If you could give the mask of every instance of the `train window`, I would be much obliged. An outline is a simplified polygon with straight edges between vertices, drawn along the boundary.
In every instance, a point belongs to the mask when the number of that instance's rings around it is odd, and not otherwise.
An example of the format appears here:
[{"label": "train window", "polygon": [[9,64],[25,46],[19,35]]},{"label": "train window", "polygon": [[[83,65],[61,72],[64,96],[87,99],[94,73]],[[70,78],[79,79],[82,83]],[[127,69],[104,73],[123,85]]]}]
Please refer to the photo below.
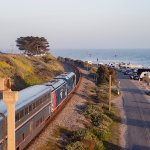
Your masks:
[{"label": "train window", "polygon": [[62,90],[60,93],[60,97],[62,100],[63,95]]},{"label": "train window", "polygon": [[24,140],[25,139],[24,132],[22,135],[22,139]]},{"label": "train window", "polygon": [[42,104],[44,102],[45,98],[44,96],[42,99]]},{"label": "train window", "polygon": [[29,112],[33,111],[32,110],[32,105],[30,105],[29,108]]},{"label": "train window", "polygon": [[67,88],[65,91],[65,96],[67,96]]},{"label": "train window", "polygon": [[24,115],[24,110],[21,110],[20,113],[20,117],[21,119]]},{"label": "train window", "polygon": [[38,100],[38,105],[42,104],[41,103],[41,99]]},{"label": "train window", "polygon": [[48,95],[46,93],[44,101],[47,101],[48,97]]},{"label": "train window", "polygon": [[34,102],[32,105],[33,110],[34,109],[35,109],[36,106]]},{"label": "train window", "polygon": [[25,109],[25,115],[27,115],[29,113],[28,108],[27,106]]},{"label": "train window", "polygon": [[43,103],[45,99],[45,95],[42,99],[42,103]]},{"label": "train window", "polygon": [[47,99],[49,99],[50,95],[50,93],[47,94]]},{"label": "train window", "polygon": [[42,103],[42,98],[39,100],[40,104]]},{"label": "train window", "polygon": [[45,102],[47,100],[47,96],[46,94],[43,98],[43,102]]},{"label": "train window", "polygon": [[36,103],[36,107],[40,106],[39,105],[39,100],[37,100]]},{"label": "train window", "polygon": [[16,123],[19,119],[19,114],[18,112],[15,116]]},{"label": "train window", "polygon": [[37,120],[36,123],[36,127],[38,127],[40,123],[39,124],[39,120]]}]

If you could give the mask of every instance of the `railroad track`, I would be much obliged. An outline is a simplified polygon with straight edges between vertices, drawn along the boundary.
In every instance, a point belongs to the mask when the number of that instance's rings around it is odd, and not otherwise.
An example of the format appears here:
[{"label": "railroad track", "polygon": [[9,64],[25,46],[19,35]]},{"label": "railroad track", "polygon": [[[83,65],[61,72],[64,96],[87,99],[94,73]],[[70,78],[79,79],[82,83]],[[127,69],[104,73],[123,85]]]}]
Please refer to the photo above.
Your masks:
[{"label": "railroad track", "polygon": [[74,72],[76,75],[76,85],[74,89],[72,91],[65,99],[63,103],[59,106],[58,107],[52,115],[45,121],[45,125],[44,127],[38,135],[36,135],[34,139],[29,143],[25,149],[26,149],[31,145],[33,141],[35,141],[38,136],[40,136],[40,135],[47,127],[54,119],[55,121],[55,119],[60,112],[61,114],[61,112],[67,104],[69,101],[73,96],[76,92],[80,85],[81,84],[82,76],[79,69],[75,66],[70,63],[66,62],[62,62],[65,64],[71,66],[71,67],[74,71]]}]

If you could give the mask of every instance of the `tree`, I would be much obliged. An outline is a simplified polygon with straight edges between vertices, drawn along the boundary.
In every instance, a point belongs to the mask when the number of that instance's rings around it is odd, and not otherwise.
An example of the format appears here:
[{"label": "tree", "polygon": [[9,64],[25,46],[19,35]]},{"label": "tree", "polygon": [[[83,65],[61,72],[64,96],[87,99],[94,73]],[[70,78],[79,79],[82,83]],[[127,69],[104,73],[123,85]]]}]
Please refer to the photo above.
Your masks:
[{"label": "tree", "polygon": [[117,73],[114,69],[109,67],[108,70],[109,68],[109,74],[110,74],[112,78],[112,82],[115,82],[116,77]]},{"label": "tree", "polygon": [[46,39],[43,37],[38,37],[29,36],[25,37],[21,37],[16,40],[16,44],[17,42],[16,46],[20,49],[18,50],[24,51],[24,54],[31,55],[45,54],[46,53],[49,51],[48,46],[49,48],[49,44],[47,40],[48,39]]},{"label": "tree", "polygon": [[100,65],[97,71],[98,77],[98,81],[97,79],[98,85],[100,83],[104,83],[109,81],[109,71],[107,67],[103,65]]},{"label": "tree", "polygon": [[105,65],[100,65],[97,71],[98,78],[97,82],[98,84],[103,83],[109,82],[109,75],[113,76],[112,77],[112,82],[114,82],[116,78],[117,73],[116,72],[115,70],[109,67],[103,66]]}]

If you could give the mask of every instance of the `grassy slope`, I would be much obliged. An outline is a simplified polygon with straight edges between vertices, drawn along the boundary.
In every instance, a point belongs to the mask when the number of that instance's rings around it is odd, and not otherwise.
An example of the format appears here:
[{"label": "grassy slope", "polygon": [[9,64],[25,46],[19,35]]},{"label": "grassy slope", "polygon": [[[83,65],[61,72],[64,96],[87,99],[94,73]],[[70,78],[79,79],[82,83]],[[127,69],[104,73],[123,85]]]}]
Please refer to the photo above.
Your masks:
[{"label": "grassy slope", "polygon": [[15,90],[20,90],[26,87],[37,84],[43,83],[51,79],[55,76],[63,72],[63,67],[57,62],[56,58],[49,54],[45,56],[41,57],[28,57],[21,55],[5,55],[1,54],[0,57],[0,77],[11,77],[12,81],[12,89]]}]

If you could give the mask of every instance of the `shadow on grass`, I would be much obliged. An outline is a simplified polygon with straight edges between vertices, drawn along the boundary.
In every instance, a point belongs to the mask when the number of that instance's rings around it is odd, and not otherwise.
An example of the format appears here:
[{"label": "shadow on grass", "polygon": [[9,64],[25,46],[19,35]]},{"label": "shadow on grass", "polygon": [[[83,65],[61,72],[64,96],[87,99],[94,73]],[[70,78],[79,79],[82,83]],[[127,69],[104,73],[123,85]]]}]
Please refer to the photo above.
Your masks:
[{"label": "shadow on grass", "polygon": [[111,143],[107,141],[103,141],[103,143],[107,150],[122,150],[124,148],[122,147],[121,147],[115,144]]}]

